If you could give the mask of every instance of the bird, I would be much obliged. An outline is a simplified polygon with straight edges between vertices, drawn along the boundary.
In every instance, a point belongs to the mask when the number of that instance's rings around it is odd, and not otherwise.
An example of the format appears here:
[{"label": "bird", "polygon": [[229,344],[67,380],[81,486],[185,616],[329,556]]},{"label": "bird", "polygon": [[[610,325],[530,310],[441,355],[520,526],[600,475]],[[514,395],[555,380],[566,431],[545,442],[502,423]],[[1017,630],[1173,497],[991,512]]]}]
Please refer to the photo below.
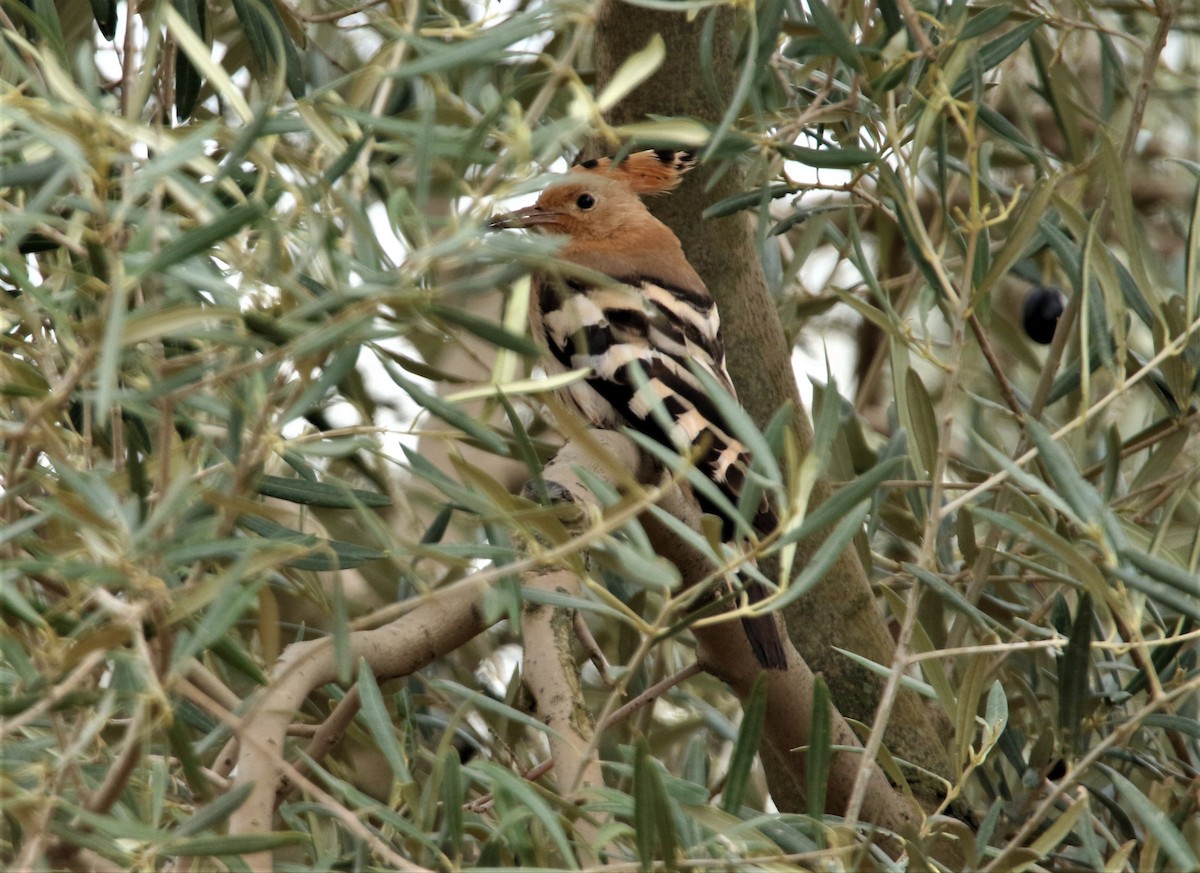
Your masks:
[{"label": "bird", "polygon": [[[650,212],[641,197],[672,191],[695,163],[690,152],[662,149],[632,152],[620,159],[608,157],[583,161],[542,192],[532,206],[496,216],[488,223],[492,229],[525,228],[567,238],[558,258],[586,270],[576,274],[540,272],[533,275],[529,317],[531,335],[547,349],[546,369],[549,373],[586,369],[587,375],[560,390],[561,397],[595,428],[618,430],[628,427],[679,453],[695,452],[697,464],[737,507],[751,458],[690,366],[702,369],[731,396],[737,397],[726,367],[719,315],[714,298],[685,255],[679,238]],[[743,626],[758,664],[768,669],[786,669],[787,660],[779,629],[772,614],[743,617]],[[778,516],[765,494],[752,522],[757,534],[764,535],[778,528]],[[736,542],[735,521],[697,490],[700,509],[721,518],[723,541]],[[767,596],[760,582],[741,580],[750,604]],[[611,281],[596,282],[576,277],[589,270]]]}]

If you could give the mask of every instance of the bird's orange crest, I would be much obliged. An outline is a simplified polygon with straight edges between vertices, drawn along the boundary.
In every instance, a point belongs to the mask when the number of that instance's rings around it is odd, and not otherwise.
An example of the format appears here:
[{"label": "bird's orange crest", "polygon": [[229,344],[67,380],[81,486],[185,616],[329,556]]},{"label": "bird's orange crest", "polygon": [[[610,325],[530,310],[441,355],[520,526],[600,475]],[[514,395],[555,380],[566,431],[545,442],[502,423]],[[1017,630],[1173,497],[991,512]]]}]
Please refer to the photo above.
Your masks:
[{"label": "bird's orange crest", "polygon": [[598,174],[621,182],[638,195],[667,193],[680,183],[683,175],[695,165],[694,152],[665,149],[635,151],[616,163],[611,157],[587,160],[571,168],[571,173]]}]

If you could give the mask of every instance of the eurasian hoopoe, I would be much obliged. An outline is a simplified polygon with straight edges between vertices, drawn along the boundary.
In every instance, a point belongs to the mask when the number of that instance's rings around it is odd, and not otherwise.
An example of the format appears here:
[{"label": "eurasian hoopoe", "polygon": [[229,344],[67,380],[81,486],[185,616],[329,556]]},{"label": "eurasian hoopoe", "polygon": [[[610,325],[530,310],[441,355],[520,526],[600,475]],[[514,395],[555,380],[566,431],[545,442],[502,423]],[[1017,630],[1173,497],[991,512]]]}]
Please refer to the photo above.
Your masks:
[{"label": "eurasian hoopoe", "polygon": [[[671,230],[652,215],[638,196],[671,191],[694,163],[690,154],[662,149],[632,153],[619,163],[607,158],[587,161],[573,168],[567,179],[544,190],[534,205],[491,220],[492,228],[529,228],[569,237],[559,258],[610,277],[614,282],[599,285],[545,273],[534,276],[530,312],[531,334],[551,352],[546,368],[553,372],[587,368],[591,374],[561,392],[592,426],[609,429],[631,428],[676,451],[700,450],[697,462],[736,505],[750,462],[745,447],[731,435],[722,415],[688,365],[699,366],[732,395],[736,395],[726,368],[719,316],[712,296],[684,255],[681,243]],[[756,658],[765,668],[786,668],[786,656],[773,615],[745,618],[743,624]],[[761,535],[774,531],[779,521],[769,501],[764,499],[753,525]],[[723,518],[723,538],[734,541],[734,522],[697,491],[702,510]],[[765,595],[758,582],[744,584],[751,603]],[[637,385],[646,383],[656,397],[650,401]],[[660,402],[670,426],[652,410]],[[644,379],[632,369],[640,364]]]}]

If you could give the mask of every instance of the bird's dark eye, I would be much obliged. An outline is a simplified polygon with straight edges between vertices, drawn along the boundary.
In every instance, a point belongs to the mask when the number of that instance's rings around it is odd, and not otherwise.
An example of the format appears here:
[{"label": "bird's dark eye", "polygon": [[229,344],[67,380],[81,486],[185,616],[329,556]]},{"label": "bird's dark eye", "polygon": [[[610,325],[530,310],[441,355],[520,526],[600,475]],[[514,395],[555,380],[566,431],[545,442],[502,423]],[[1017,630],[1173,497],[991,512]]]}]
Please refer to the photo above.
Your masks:
[{"label": "bird's dark eye", "polygon": [[576,199],[576,205],[583,210],[590,210],[595,204],[595,199],[590,193],[583,193]]}]

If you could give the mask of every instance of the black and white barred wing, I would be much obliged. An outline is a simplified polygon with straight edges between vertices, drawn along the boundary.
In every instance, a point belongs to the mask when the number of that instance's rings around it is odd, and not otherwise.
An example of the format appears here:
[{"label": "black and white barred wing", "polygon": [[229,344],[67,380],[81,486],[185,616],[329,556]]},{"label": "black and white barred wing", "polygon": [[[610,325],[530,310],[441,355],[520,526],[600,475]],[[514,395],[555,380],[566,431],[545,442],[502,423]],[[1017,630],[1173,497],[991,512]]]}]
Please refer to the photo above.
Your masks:
[{"label": "black and white barred wing", "polygon": [[[709,295],[645,277],[638,277],[599,286],[568,282],[541,285],[537,294],[535,324],[539,324],[555,365],[564,370],[587,369],[590,375],[566,388],[566,397],[591,424],[604,428],[629,427],[678,452],[698,450],[697,464],[726,499],[727,507],[718,506],[700,489],[694,489],[702,510],[722,518],[725,542],[735,541],[736,522],[729,508],[736,507],[750,462],[743,444],[731,436],[716,403],[688,365],[704,370],[719,387],[735,395],[726,367],[716,306]],[[774,616],[765,615],[742,620],[752,648],[761,665],[777,669],[786,667],[786,657]],[[774,529],[778,520],[768,500],[763,499],[752,525],[761,534]],[[742,580],[751,604],[764,598],[766,593],[760,583]]]},{"label": "black and white barred wing", "polygon": [[[612,428],[627,426],[676,451],[698,450],[697,464],[717,486],[732,505],[736,507],[749,462],[744,445],[732,436],[715,402],[691,368],[700,368],[732,396],[736,396],[725,366],[718,313],[710,295],[643,276],[602,286],[568,282],[541,287],[538,301],[544,338],[555,362],[563,369],[587,368],[591,375],[567,388],[569,400],[589,422],[599,427]],[[731,538],[735,524],[726,508],[717,506],[698,491],[702,509],[723,519],[726,539]],[[754,525],[763,534],[774,526],[774,515],[766,501]]]}]

